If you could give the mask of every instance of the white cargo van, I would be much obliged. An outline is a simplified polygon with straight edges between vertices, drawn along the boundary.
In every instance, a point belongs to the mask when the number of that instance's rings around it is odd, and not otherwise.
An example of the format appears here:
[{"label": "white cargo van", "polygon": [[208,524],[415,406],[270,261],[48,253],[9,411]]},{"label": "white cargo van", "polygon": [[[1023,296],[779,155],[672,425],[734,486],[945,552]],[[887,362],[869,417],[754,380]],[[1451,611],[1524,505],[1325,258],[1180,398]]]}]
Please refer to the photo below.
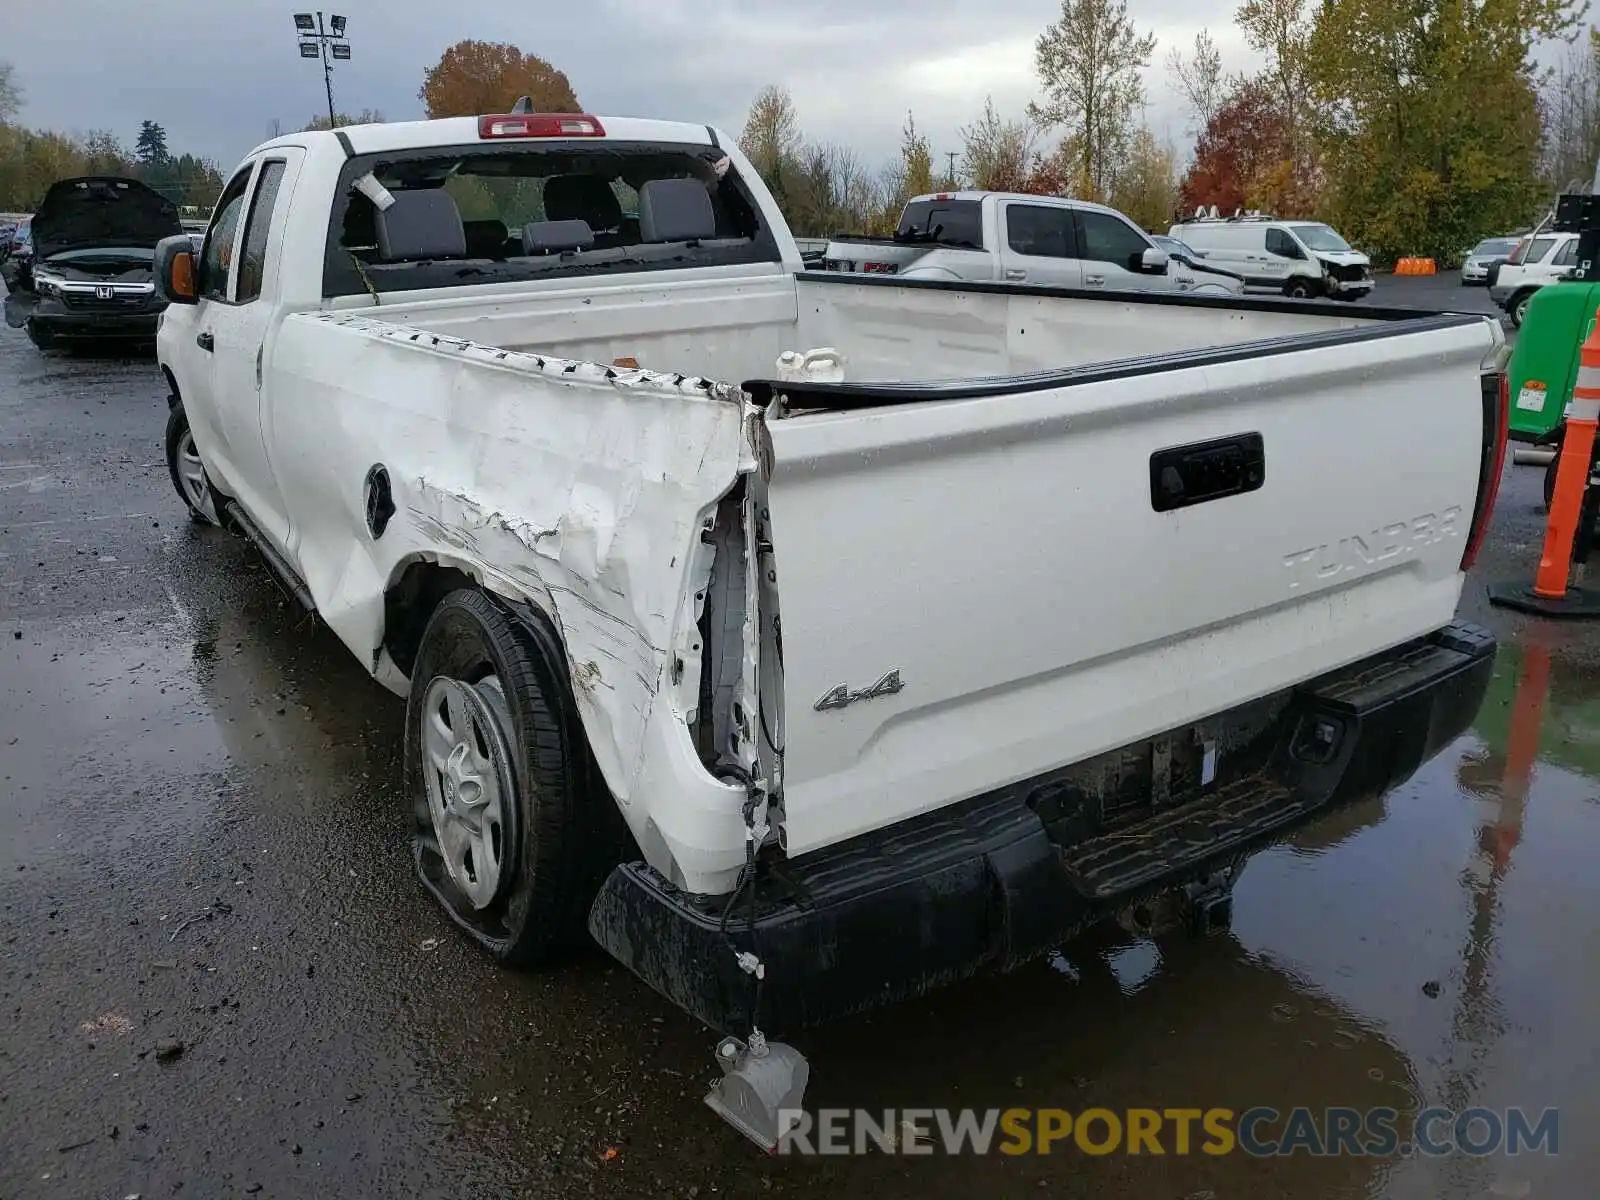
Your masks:
[{"label": "white cargo van", "polygon": [[1352,248],[1332,227],[1316,221],[1286,221],[1256,214],[1228,218],[1201,216],[1172,225],[1168,236],[1185,242],[1201,254],[1206,262],[1242,275],[1248,287],[1275,290],[1295,299],[1322,296],[1353,301],[1371,292],[1373,285],[1368,257]]}]

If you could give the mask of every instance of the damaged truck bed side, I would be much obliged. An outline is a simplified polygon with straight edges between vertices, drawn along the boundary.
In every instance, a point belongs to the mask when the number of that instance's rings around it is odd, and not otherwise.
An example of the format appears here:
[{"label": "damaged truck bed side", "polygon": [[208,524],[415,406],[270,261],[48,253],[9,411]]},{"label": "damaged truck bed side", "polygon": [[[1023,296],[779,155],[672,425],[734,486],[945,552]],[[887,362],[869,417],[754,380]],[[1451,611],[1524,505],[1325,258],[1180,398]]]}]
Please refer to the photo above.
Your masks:
[{"label": "damaged truck bed side", "polygon": [[[1326,810],[1400,782],[1469,723],[1490,676],[1493,639],[1454,620],[1465,571],[1489,520],[1505,444],[1504,343],[1498,324],[1482,317],[1269,301],[937,283],[806,273],[772,196],[727,137],[702,125],[514,114],[297,133],[257,147],[226,186],[199,258],[176,239],[162,246],[160,358],[174,394],[166,441],[175,485],[196,518],[236,528],[385,686],[407,697],[406,780],[419,874],[455,924],[501,960],[540,963],[590,935],[673,1002],[723,1031],[794,1026],[905,998],[983,968],[1021,962],[1094,920],[1221,912],[1242,856]],[[819,346],[843,356],[843,381],[778,371],[779,356]]]}]

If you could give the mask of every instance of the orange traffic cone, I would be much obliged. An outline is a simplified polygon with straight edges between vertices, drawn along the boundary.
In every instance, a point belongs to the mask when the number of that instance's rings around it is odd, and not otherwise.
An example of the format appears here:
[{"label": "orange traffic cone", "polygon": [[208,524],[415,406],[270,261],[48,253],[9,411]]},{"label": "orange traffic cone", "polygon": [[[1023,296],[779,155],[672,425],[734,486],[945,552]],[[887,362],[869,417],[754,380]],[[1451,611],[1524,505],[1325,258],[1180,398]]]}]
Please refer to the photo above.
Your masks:
[{"label": "orange traffic cone", "polygon": [[1600,616],[1600,592],[1569,583],[1574,546],[1584,508],[1600,411],[1600,312],[1597,321],[1581,348],[1579,369],[1560,450],[1540,564],[1533,584],[1507,584],[1489,588],[1491,603],[1527,612],[1550,616]]}]

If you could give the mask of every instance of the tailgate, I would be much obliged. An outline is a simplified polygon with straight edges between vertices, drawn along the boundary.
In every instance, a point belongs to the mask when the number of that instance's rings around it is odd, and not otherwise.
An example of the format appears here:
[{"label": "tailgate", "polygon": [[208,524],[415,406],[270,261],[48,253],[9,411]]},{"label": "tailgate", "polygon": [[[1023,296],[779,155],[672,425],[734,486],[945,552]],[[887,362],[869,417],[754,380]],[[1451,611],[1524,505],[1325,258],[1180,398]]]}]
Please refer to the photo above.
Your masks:
[{"label": "tailgate", "polygon": [[823,256],[827,269],[874,274],[897,274],[928,253],[929,246],[896,243],[892,241],[857,242],[847,241],[829,241]]},{"label": "tailgate", "polygon": [[[788,852],[795,855],[1156,735],[1271,693],[1448,624],[1460,598],[1460,563],[1477,497],[1484,431],[1480,373],[1500,341],[1486,320],[1447,317],[1116,364],[1048,377],[954,385],[889,385],[835,402],[875,405],[771,420],[770,506],[782,636],[785,741],[783,798]],[[1205,501],[1208,487],[1244,489]]]}]

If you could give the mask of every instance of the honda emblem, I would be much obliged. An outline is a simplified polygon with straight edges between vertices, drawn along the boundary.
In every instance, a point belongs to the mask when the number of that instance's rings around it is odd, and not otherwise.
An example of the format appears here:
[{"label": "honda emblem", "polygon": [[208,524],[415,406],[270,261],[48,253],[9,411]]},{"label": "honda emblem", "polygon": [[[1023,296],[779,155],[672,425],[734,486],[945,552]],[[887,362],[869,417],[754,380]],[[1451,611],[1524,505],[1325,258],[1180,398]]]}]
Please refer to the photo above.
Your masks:
[{"label": "honda emblem", "polygon": [[102,300],[110,300],[114,298],[115,294],[113,286],[107,285],[97,285],[95,290],[96,298]]}]

